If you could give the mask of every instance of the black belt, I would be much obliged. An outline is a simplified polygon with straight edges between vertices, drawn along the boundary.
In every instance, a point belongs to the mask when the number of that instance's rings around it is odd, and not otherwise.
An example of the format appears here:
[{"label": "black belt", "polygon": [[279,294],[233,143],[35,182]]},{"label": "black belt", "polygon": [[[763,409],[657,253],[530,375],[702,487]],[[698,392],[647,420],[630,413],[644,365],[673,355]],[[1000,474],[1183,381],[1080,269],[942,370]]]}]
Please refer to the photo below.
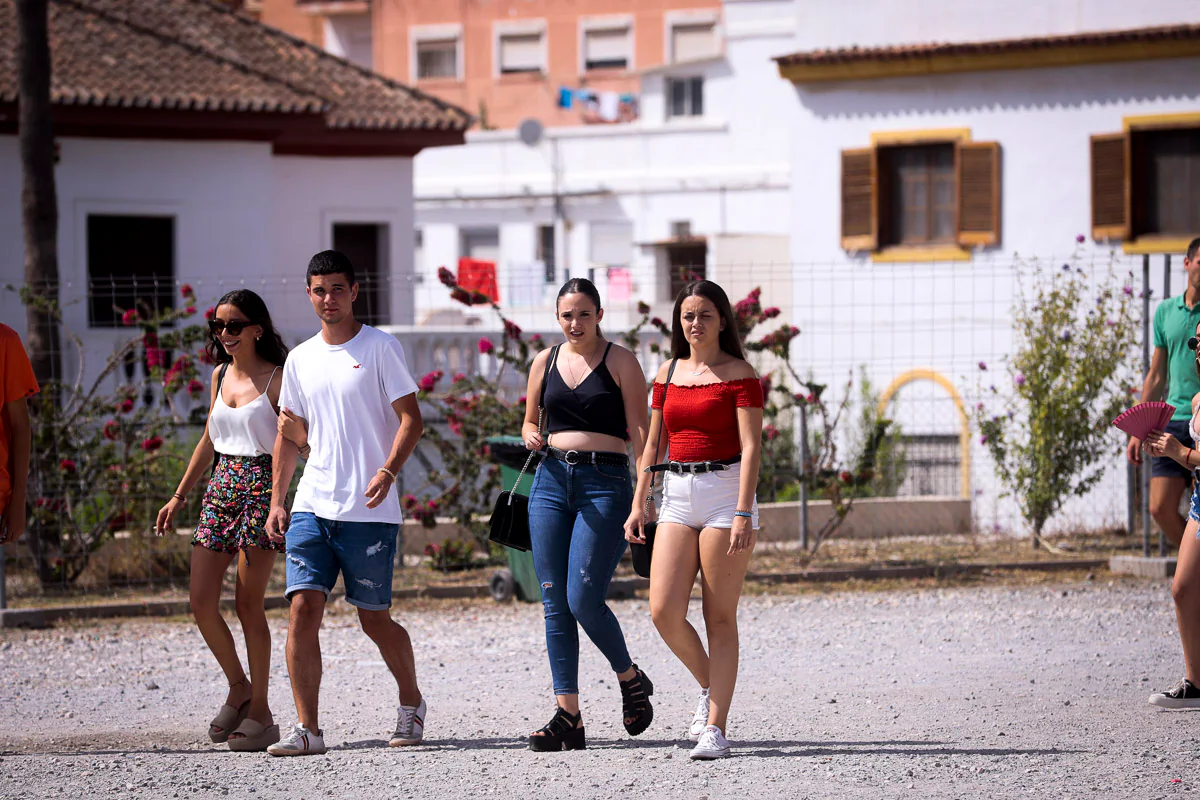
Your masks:
[{"label": "black belt", "polygon": [[699,462],[680,462],[670,461],[649,466],[644,471],[651,473],[669,471],[676,474],[701,474],[727,470],[730,466],[740,462],[742,456],[738,455],[732,458]]},{"label": "black belt", "polygon": [[599,451],[588,451],[564,450],[548,446],[545,450],[546,455],[570,465],[586,464],[591,465],[604,465],[628,467],[628,456],[622,453]]}]

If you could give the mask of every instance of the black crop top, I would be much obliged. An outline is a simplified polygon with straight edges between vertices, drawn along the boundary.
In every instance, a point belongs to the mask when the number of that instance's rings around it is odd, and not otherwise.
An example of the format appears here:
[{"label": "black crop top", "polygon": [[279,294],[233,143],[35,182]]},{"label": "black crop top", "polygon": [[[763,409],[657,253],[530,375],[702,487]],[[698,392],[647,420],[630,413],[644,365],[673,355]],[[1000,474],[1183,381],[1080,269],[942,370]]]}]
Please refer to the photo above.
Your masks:
[{"label": "black crop top", "polygon": [[548,419],[547,432],[578,431],[598,433],[616,437],[625,440],[629,439],[623,399],[620,388],[607,368],[607,355],[612,346],[610,341],[599,365],[573,390],[568,388],[555,364],[551,364],[546,382],[544,404]]}]

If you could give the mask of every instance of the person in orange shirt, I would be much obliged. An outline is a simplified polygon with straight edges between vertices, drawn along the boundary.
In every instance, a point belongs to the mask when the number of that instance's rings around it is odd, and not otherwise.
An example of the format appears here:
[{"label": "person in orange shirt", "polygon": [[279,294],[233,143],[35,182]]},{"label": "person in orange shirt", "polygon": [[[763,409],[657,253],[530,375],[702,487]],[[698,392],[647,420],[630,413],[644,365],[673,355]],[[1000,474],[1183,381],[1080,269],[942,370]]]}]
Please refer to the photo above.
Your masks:
[{"label": "person in orange shirt", "polygon": [[26,523],[26,492],[31,446],[31,426],[26,399],[40,390],[29,361],[17,331],[0,323],[0,544],[18,539],[24,531]]}]

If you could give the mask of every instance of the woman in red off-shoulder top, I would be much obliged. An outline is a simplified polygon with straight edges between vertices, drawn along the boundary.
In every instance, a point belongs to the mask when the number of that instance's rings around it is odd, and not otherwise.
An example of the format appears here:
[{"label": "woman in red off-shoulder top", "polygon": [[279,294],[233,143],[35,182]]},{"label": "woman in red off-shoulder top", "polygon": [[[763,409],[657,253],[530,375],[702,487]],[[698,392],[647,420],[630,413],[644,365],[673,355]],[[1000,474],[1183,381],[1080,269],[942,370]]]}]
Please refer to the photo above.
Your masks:
[{"label": "woman in red off-shoulder top", "polygon": [[[722,288],[707,280],[685,285],[674,305],[671,360],[660,369],[654,387],[649,436],[639,464],[639,482],[625,530],[628,541],[643,543],[648,510],[643,506],[657,473],[663,474],[662,507],[659,511],[650,574],[651,617],[664,640],[700,684],[700,696],[689,734],[698,743],[690,756],[696,760],[726,757],[731,749],[724,735],[738,667],[737,604],[758,528],[756,497],[762,430],[763,392],[755,370],[746,362],[729,300]],[[703,607],[708,639],[708,651],[686,616],[691,591],[698,569],[703,574]],[[657,454],[665,453],[666,468],[658,462]]]}]

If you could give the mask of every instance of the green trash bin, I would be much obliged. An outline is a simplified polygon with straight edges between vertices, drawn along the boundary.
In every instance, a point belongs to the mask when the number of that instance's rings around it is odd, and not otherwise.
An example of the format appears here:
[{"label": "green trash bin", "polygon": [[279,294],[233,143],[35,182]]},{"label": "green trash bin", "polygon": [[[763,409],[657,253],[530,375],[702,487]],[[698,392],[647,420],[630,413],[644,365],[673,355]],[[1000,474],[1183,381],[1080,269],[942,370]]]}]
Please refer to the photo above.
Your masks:
[{"label": "green trash bin", "polygon": [[[535,571],[532,552],[525,552],[505,547],[509,565],[508,570],[500,570],[491,577],[491,595],[498,600],[507,600],[514,596],[525,602],[541,602],[542,597],[540,584]],[[511,490],[529,454],[519,436],[495,436],[487,440],[491,460],[500,466],[502,490]],[[517,485],[517,493],[528,496],[532,485],[535,461]]]}]

